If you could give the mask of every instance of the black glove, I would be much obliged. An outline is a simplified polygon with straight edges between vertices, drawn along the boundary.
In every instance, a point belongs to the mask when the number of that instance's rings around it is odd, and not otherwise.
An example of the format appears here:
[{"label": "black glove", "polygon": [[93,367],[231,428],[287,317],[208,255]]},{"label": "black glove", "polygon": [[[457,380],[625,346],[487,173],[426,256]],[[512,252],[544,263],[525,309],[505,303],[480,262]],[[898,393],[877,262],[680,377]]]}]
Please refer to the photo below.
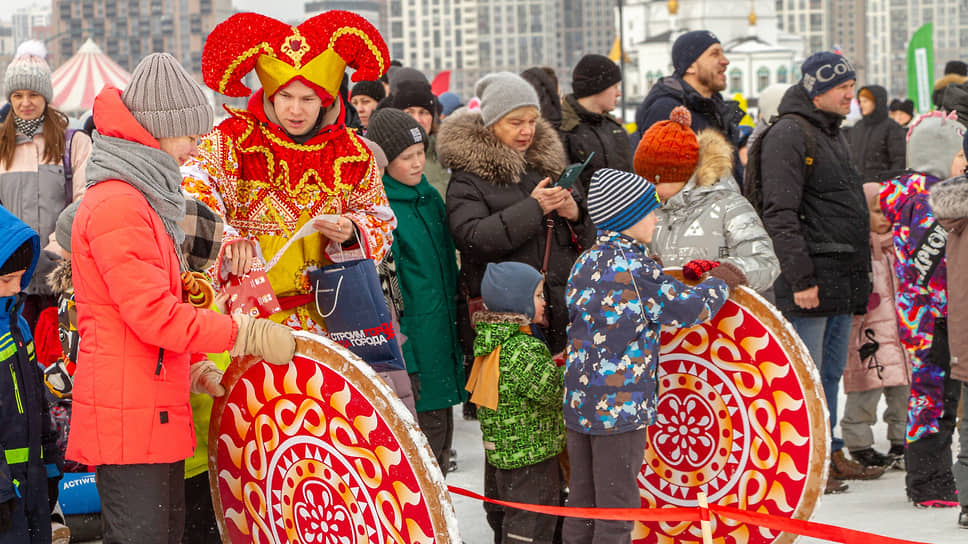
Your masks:
[{"label": "black glove", "polygon": [[11,498],[11,499],[0,504],[0,534],[6,531],[12,526],[12,512],[16,505],[16,498]]},{"label": "black glove", "polygon": [[49,508],[52,513],[57,503],[59,492],[61,476],[50,478],[48,478],[47,482],[48,498]]}]

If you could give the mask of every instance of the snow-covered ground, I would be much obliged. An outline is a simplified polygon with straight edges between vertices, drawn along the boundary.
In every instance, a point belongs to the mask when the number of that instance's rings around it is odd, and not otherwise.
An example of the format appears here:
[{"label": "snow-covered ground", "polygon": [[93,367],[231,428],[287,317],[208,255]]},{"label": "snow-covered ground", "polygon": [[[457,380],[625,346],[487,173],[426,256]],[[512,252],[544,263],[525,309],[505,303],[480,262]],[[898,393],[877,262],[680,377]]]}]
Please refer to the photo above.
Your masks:
[{"label": "snow-covered ground", "polygon": [[[906,500],[904,479],[905,473],[892,469],[876,481],[849,481],[850,489],[845,494],[824,496],[814,514],[812,521],[863,531],[890,537],[934,544],[968,544],[968,531],[957,526],[958,509],[916,509]],[[458,470],[445,478],[448,484],[483,493],[483,452],[478,422],[462,420],[459,407],[455,411],[456,430],[455,435],[455,446],[458,451]],[[466,544],[490,544],[494,541],[492,532],[486,522],[480,502],[460,496],[452,496],[460,527],[461,536]],[[884,453],[889,447],[886,437],[886,425],[880,422],[875,428],[876,449]],[[818,544],[826,541],[810,538],[800,538],[799,544]],[[877,413],[883,413],[883,399]],[[842,410],[845,400],[842,395],[840,404]],[[956,433],[954,443],[957,448],[958,438]]]},{"label": "snow-covered ground", "polygon": [[[957,527],[958,509],[916,509],[906,500],[904,488],[904,472],[891,470],[876,481],[851,481],[849,491],[845,494],[824,496],[812,519],[814,521],[891,537],[933,544],[968,544],[968,531]],[[454,440],[458,455],[458,470],[447,476],[447,484],[483,493],[483,452],[478,422],[462,420],[458,406],[455,410],[456,431]],[[471,499],[454,495],[453,502],[459,522],[461,536],[465,544],[492,544],[493,534],[487,525],[481,503]],[[875,427],[876,449],[885,452],[889,446],[885,438],[886,426],[881,422]],[[799,544],[818,544],[825,541],[809,538],[800,538]],[[883,413],[883,401],[877,413]],[[845,400],[842,395],[840,403],[841,408]],[[956,434],[954,444],[958,443]]]}]

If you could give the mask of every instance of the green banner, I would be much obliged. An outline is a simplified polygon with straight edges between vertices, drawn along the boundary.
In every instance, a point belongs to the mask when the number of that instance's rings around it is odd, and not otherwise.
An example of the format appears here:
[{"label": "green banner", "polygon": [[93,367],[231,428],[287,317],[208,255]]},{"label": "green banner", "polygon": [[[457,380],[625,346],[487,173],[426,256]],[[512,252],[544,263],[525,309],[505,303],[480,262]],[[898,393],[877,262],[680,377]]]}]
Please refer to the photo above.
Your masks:
[{"label": "green banner", "polygon": [[933,40],[933,23],[927,23],[919,28],[911,37],[907,51],[908,81],[908,95],[915,102],[916,112],[925,113],[933,109],[932,94],[934,80],[933,73],[934,63]]}]

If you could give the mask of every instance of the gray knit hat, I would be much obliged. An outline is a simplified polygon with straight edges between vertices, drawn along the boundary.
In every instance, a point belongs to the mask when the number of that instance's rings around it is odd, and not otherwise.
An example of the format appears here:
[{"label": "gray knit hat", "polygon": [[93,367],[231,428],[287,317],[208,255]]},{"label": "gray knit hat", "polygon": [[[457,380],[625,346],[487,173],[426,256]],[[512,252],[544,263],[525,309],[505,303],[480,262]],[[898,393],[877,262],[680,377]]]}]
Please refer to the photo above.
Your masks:
[{"label": "gray knit hat", "polygon": [[912,121],[908,132],[907,143],[906,164],[908,169],[931,175],[940,179],[945,179],[949,177],[952,161],[962,147],[966,127],[957,121],[956,115],[952,114],[947,115],[942,111],[934,111],[923,115]]},{"label": "gray knit hat", "polygon": [[519,75],[509,72],[496,72],[488,75],[479,80],[475,86],[475,94],[480,100],[480,109],[485,127],[489,127],[511,111],[524,106],[532,106],[540,111],[540,103],[534,87]]},{"label": "gray knit hat", "polygon": [[134,70],[129,84],[122,96],[123,101],[138,122],[155,138],[166,138],[205,134],[212,129],[214,122],[214,112],[200,86],[170,53],[153,53],[142,59]]},{"label": "gray knit hat", "polygon": [[416,144],[423,144],[425,150],[427,149],[428,139],[424,129],[408,114],[398,109],[392,108],[383,108],[378,110],[371,116],[367,130],[366,136],[383,149],[388,163],[392,161],[409,147]]},{"label": "gray knit hat", "polygon": [[69,205],[58,215],[55,226],[55,238],[58,244],[65,250],[71,252],[71,238],[73,221],[81,201],[81,199],[77,199]]},{"label": "gray knit hat", "polygon": [[28,52],[24,52],[13,59],[8,66],[4,75],[4,97],[9,99],[12,93],[18,90],[30,90],[41,94],[48,104],[52,101],[53,93],[50,68],[47,62],[41,57]]},{"label": "gray knit hat", "polygon": [[527,264],[513,261],[506,261],[498,263],[488,263],[486,267],[480,290],[483,301],[488,310],[495,312],[508,312],[526,315],[530,319],[535,319],[534,294],[537,287],[544,278],[540,272]]}]

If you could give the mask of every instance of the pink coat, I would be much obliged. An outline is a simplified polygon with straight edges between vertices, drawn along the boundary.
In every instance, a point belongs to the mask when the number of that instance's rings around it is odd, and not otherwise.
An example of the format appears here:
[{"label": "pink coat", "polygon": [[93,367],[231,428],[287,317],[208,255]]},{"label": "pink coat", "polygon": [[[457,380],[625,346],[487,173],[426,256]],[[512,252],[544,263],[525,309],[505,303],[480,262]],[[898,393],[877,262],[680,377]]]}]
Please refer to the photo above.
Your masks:
[{"label": "pink coat", "polygon": [[[867,313],[862,316],[854,316],[847,363],[843,378],[844,389],[846,393],[865,391],[877,388],[910,384],[911,369],[906,353],[899,341],[898,326],[894,301],[897,281],[893,272],[894,257],[891,232],[884,234],[871,234],[873,289],[869,299]],[[874,356],[862,361],[860,351],[863,344],[871,342],[870,335],[879,345]]]},{"label": "pink coat", "polygon": [[[139,191],[124,181],[106,180],[89,187],[76,214],[72,234],[72,266],[80,343],[74,386],[72,419],[66,457],[88,465],[155,463],[172,463],[189,457],[196,446],[190,402],[189,356],[191,352],[215,353],[229,350],[238,331],[231,317],[183,303],[178,257],[161,219]],[[95,99],[94,114],[100,133],[157,148],[161,147],[124,106],[118,90],[107,86]]]}]

